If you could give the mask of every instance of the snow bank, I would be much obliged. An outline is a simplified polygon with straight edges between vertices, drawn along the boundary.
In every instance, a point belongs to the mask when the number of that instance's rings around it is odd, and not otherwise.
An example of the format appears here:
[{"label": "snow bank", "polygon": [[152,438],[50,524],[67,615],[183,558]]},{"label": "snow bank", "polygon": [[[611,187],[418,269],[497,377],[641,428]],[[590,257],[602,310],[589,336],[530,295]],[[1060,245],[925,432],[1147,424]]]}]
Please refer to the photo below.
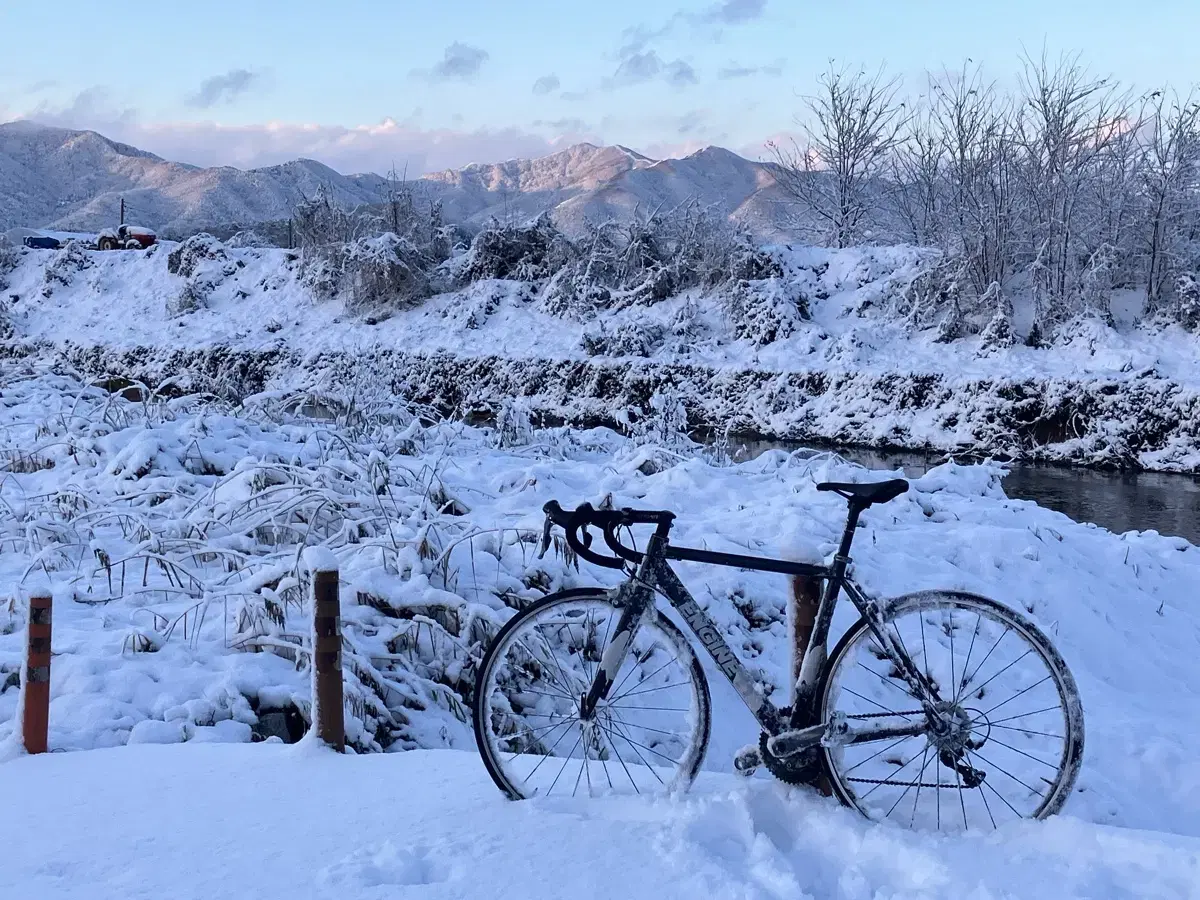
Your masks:
[{"label": "snow bank", "polygon": [[156,379],[180,374],[238,396],[265,388],[302,388],[331,371],[362,382],[371,381],[445,407],[528,396],[533,410],[572,421],[621,422],[627,404],[642,404],[651,392],[676,389],[694,425],[743,428],[766,436],[1163,470],[1200,472],[1200,345],[1181,329],[1143,330],[1124,319],[1114,327],[1085,321],[1050,348],[984,349],[976,336],[939,344],[935,328],[920,330],[900,314],[897,298],[930,266],[930,251],[904,247],[836,251],[776,249],[783,275],[738,282],[729,291],[692,289],[664,299],[615,301],[579,319],[545,303],[546,284],[483,279],[407,308],[355,317],[353,300],[316,299],[305,286],[302,262],[296,251],[225,247],[209,240],[195,265],[179,266],[180,248],[118,253],[21,251],[0,316],[0,334],[11,333],[6,352],[64,358],[90,373]]},{"label": "snow bank", "polygon": [[[50,577],[56,590],[50,745],[61,750],[103,748],[139,740],[297,738],[308,710],[306,546],[336,556],[342,581],[349,739],[358,750],[473,746],[464,702],[482,647],[514,610],[557,588],[614,581],[614,572],[571,568],[557,555],[535,556],[543,504],[550,499],[674,509],[678,543],[730,552],[782,554],[802,540],[818,553],[830,554],[843,528],[844,503],[814,487],[821,480],[860,480],[871,475],[828,454],[770,452],[737,466],[677,435],[664,446],[650,427],[635,441],[601,430],[488,431],[457,424],[424,425],[386,391],[374,397],[349,384],[341,395],[263,394],[237,414],[218,400],[191,397],[127,399],[64,377],[3,364],[0,406],[0,668],[0,740],[12,730],[25,617],[21,590],[31,577]],[[1113,534],[1004,495],[999,467],[946,465],[916,481],[911,492],[866,514],[854,548],[857,578],[872,592],[888,596],[934,586],[985,593],[1028,613],[1055,641],[1077,677],[1087,717],[1088,743],[1078,789],[1066,811],[1087,821],[1200,835],[1200,768],[1194,749],[1200,675],[1199,549],[1153,533]],[[780,576],[683,564],[679,572],[758,680],[773,690],[785,688],[788,659],[785,580]],[[712,668],[715,733],[706,766],[727,772],[734,752],[755,735],[754,723]],[[835,632],[850,624],[846,607],[834,622]]]},{"label": "snow bank", "polygon": [[293,747],[139,747],[29,758],[0,767],[0,795],[22,812],[22,828],[11,829],[0,887],[5,896],[39,898],[226,900],[423,898],[427,900],[622,898],[637,900],[869,898],[1115,900],[1126,897],[1193,897],[1200,860],[1200,841],[1061,818],[1044,823],[1018,823],[995,835],[943,838],[869,824],[830,802],[761,782],[733,785],[731,776],[705,778],[684,798],[652,803],[640,799],[503,802],[475,757],[457,752],[413,752],[399,759],[297,753]]}]

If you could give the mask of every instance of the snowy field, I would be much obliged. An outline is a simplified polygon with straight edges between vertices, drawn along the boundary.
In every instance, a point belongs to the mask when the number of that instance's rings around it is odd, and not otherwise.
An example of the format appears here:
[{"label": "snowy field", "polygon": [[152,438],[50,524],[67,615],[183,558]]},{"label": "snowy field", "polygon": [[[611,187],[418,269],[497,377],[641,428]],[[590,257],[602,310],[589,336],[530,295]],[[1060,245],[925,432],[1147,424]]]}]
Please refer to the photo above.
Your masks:
[{"label": "snowy field", "polygon": [[[937,838],[868,826],[822,800],[784,794],[766,779],[732,780],[731,755],[755,736],[754,723],[710,665],[715,731],[697,797],[654,804],[506,804],[470,752],[369,753],[417,748],[473,749],[463,696],[482,647],[514,610],[557,587],[612,582],[613,572],[569,567],[558,550],[536,560],[541,505],[549,499],[675,509],[679,544],[772,555],[803,534],[830,553],[845,517],[842,500],[815,491],[817,481],[880,478],[827,454],[771,452],[739,465],[670,431],[667,417],[628,440],[603,429],[534,431],[520,406],[503,409],[498,431],[423,422],[388,397],[263,394],[236,408],[200,397],[125,399],[67,377],[5,362],[0,384],[0,741],[11,739],[28,590],[48,580],[56,596],[50,744],[59,754],[0,765],[0,797],[23,817],[6,842],[0,897],[483,896],[976,897],[1187,897],[1200,885],[1199,609],[1200,550],[1182,540],[1145,532],[1116,535],[1004,495],[1000,467],[943,465],[914,482],[911,493],[867,513],[855,544],[856,577],[878,595],[941,587],[978,591],[1025,611],[1053,638],[1077,678],[1088,723],[1084,767],[1063,819],[983,837]],[[336,760],[249,741],[284,711],[307,711],[305,545],[327,546],[341,562],[349,739],[359,755]],[[763,684],[780,687],[787,667],[784,579],[779,576],[681,564],[680,574]],[[317,822],[323,809],[341,810],[334,842],[319,846]],[[48,857],[26,849],[39,827],[51,834]],[[610,890],[595,872],[606,870],[625,887]]]},{"label": "snowy field", "polygon": [[1200,840],[1098,825],[1070,817],[1013,827],[998,835],[940,839],[869,824],[830,802],[763,782],[734,783],[735,776],[709,776],[684,798],[660,800],[580,800],[507,802],[495,790],[475,756],[453,751],[416,751],[397,756],[345,757],[304,747],[207,745],[199,747],[142,747],[27,758],[0,766],[0,796],[22,816],[6,836],[0,895],[41,900],[386,900],[491,900],[495,898],[605,900],[998,900],[1011,898],[1180,900],[1196,896],[1200,879]]}]

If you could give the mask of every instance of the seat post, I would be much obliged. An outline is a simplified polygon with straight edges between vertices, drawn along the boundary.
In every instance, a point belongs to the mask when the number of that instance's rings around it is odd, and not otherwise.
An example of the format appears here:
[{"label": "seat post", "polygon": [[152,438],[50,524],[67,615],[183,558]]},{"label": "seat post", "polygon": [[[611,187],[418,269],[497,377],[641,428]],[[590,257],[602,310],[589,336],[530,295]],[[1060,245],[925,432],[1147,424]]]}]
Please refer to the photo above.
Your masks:
[{"label": "seat post", "polygon": [[837,554],[842,557],[849,557],[854,534],[861,512],[867,507],[865,505],[850,498],[847,520],[845,528]]}]

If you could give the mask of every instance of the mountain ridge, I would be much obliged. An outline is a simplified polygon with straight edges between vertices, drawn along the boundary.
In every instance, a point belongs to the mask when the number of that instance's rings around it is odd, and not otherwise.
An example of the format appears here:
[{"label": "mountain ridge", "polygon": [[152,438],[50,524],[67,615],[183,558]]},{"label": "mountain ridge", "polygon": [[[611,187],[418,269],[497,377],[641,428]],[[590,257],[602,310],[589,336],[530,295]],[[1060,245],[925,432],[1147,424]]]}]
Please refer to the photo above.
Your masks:
[{"label": "mountain ridge", "polygon": [[[169,160],[93,131],[67,129],[21,120],[0,124],[0,231],[23,228],[91,231],[115,224],[124,199],[128,219],[171,235],[209,227],[285,221],[296,203],[323,187],[335,203],[347,207],[386,202],[392,182],[376,173],[342,174],[316,159],[300,158],[271,166],[243,170],[232,166],[201,167]],[[625,146],[578,143],[538,158],[516,158],[427,173],[407,183],[424,199],[441,202],[447,220],[478,225],[490,219],[523,220],[548,212],[565,231],[576,231],[588,221],[625,220],[662,206],[691,201],[717,209],[765,239],[787,236],[786,220],[780,213],[781,194],[769,164],[750,161],[726,149],[709,146],[680,159],[654,159]]]}]

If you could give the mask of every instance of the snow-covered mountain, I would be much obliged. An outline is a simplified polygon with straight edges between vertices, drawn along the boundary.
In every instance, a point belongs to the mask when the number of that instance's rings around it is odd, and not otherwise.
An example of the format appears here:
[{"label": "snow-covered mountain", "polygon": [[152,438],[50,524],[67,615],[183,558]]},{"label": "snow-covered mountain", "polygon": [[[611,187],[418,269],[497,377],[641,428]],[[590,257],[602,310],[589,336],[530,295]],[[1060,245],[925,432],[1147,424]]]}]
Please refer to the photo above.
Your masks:
[{"label": "snow-covered mountain", "polygon": [[[0,125],[0,231],[16,227],[51,227],[62,230],[93,230],[115,223],[124,198],[129,219],[165,231],[178,232],[237,223],[242,225],[286,219],[295,203],[324,185],[338,204],[349,206],[382,202],[387,195],[387,179],[371,174],[345,176],[313,160],[298,160],[277,166],[245,171],[230,167],[203,168],[172,162],[89,131],[75,131],[20,121]],[[654,160],[620,146],[599,147],[584,143],[538,159],[520,159],[428,174],[414,184],[417,197],[441,200],[449,220],[480,223],[492,217],[524,219],[548,211],[568,232],[586,220],[623,219],[690,200],[718,208],[766,238],[783,235],[788,211],[768,165],[749,161],[727,150],[709,147],[684,159]]]},{"label": "snow-covered mountain", "polygon": [[293,204],[324,184],[340,204],[375,203],[382,198],[385,179],[375,175],[344,176],[313,160],[298,160],[274,167],[244,171],[229,167],[203,168],[172,162],[90,131],[75,131],[20,121],[0,125],[0,230],[21,226],[81,230],[96,229],[117,222],[121,198],[126,202],[128,219],[159,229],[186,227],[190,223],[253,222],[286,218]]}]

